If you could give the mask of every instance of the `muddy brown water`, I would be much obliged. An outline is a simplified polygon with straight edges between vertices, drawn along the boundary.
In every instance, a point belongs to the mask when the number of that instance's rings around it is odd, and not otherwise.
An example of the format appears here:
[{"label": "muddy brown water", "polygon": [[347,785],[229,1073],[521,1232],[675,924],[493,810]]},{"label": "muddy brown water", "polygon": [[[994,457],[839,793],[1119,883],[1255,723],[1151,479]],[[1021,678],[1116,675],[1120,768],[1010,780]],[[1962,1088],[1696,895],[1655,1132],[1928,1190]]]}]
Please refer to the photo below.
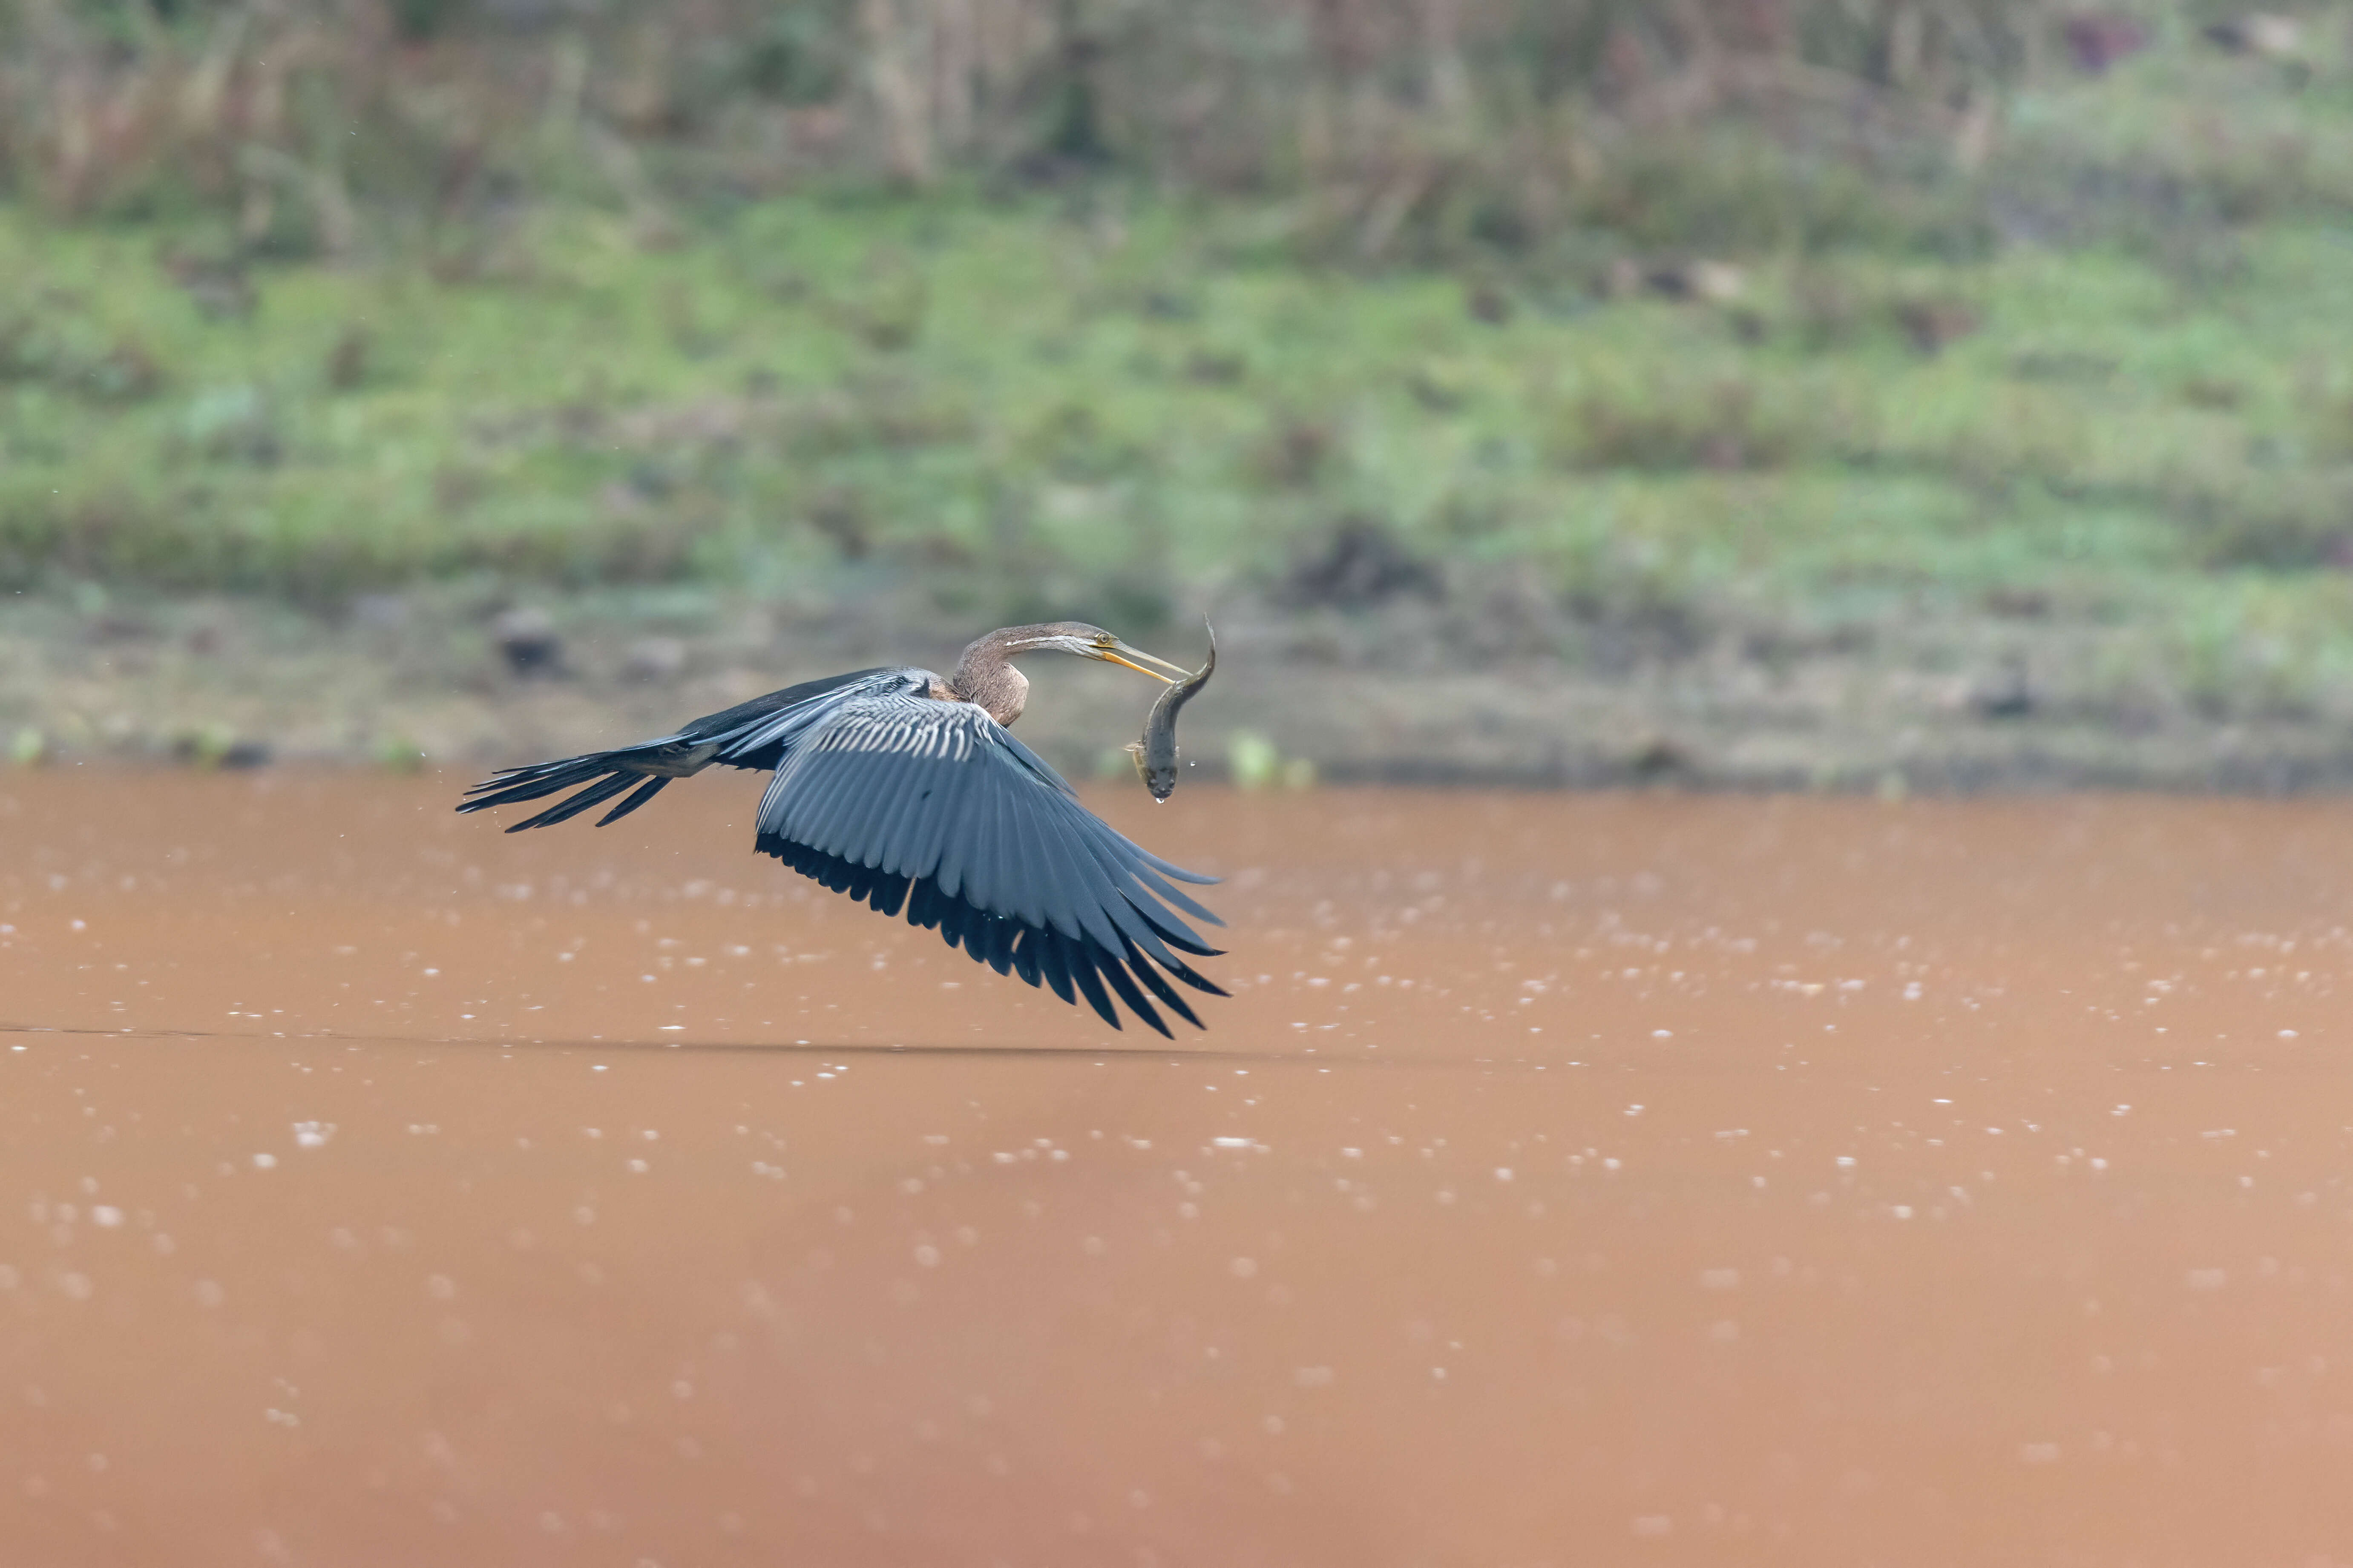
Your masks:
[{"label": "muddy brown water", "polygon": [[1232,997],[1176,1044],[1101,1025],[745,852],[755,781],[699,781],[617,827],[507,836],[448,811],[458,779],[52,773],[0,780],[0,1557],[13,1564],[843,1564],[2340,1563],[2353,1561],[2353,1084],[2344,994],[2353,910],[2353,805],[2130,799],[1951,804],[1346,793],[1253,799],[1189,786],[1159,809],[1134,787],[1092,797],[1117,826],[1179,861],[1223,873]]}]

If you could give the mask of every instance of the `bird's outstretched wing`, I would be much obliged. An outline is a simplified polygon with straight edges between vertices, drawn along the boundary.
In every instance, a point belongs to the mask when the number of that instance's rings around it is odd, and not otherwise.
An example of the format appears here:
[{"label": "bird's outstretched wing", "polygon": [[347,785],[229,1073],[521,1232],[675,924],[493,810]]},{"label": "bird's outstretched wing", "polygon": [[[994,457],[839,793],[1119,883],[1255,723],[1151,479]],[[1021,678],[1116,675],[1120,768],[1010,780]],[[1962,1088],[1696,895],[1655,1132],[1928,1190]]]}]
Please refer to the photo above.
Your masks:
[{"label": "bird's outstretched wing", "polygon": [[1084,808],[1060,776],[976,705],[872,687],[813,709],[793,735],[769,736],[781,723],[745,727],[734,746],[783,744],[782,755],[757,812],[757,847],[828,887],[940,933],[976,960],[1073,1002],[1081,995],[1114,1028],[1121,1026],[1113,995],[1164,1036],[1170,1033],[1145,993],[1199,1027],[1199,1018],[1159,971],[1208,994],[1227,994],[1177,955],[1215,955],[1182,916],[1223,923],[1173,884],[1214,882],[1145,852]]},{"label": "bird's outstretched wing", "polygon": [[529,801],[585,785],[555,805],[506,828],[509,833],[558,824],[628,790],[628,795],[596,822],[604,826],[644,805],[674,778],[689,775],[713,762],[760,770],[776,766],[789,738],[807,727],[821,709],[873,687],[902,686],[929,679],[927,672],[881,668],[807,682],[776,691],[690,722],[676,732],[618,749],[501,771],[489,780],[470,787],[458,810],[466,813]]}]

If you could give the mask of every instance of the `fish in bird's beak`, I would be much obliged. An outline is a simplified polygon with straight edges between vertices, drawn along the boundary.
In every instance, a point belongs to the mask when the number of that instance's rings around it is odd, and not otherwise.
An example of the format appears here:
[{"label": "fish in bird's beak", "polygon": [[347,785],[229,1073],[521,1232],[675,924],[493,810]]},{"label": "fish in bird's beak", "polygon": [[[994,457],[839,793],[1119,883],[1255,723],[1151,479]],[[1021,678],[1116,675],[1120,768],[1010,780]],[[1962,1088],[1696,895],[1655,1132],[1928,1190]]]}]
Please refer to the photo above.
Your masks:
[{"label": "fish in bird's beak", "polygon": [[[1095,658],[1133,669],[1172,685],[1176,679],[1189,673],[1179,667],[1134,648],[1116,639],[1105,646],[1099,647],[1094,650]],[[1175,672],[1174,677],[1145,667],[1146,662]]]}]

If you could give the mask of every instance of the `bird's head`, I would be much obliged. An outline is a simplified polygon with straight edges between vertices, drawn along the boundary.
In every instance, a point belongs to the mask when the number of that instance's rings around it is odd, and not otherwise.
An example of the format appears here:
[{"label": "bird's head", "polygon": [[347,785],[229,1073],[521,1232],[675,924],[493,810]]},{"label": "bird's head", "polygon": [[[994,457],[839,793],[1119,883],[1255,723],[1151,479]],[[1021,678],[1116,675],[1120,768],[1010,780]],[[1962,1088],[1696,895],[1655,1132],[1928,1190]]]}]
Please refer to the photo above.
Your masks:
[{"label": "bird's head", "polygon": [[1003,650],[1008,658],[1035,651],[1056,651],[1123,666],[1172,684],[1176,678],[1146,667],[1155,664],[1183,677],[1187,672],[1180,668],[1134,648],[1107,631],[1085,623],[1067,621],[1013,628],[1003,634]]}]

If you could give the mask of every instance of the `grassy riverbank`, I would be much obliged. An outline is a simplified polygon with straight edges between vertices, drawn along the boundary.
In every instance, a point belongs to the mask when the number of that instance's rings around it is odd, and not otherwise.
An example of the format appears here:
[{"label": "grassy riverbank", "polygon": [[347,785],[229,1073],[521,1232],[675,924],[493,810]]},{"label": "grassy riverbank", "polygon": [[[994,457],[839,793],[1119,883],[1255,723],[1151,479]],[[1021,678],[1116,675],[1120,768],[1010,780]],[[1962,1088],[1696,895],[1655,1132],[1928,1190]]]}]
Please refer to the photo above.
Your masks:
[{"label": "grassy riverbank", "polygon": [[2083,614],[2161,631],[2182,679],[2231,692],[2254,660],[2283,694],[2333,672],[2353,539],[2353,248],[2342,228],[2285,226],[2237,240],[2226,276],[2181,278],[2129,253],[2017,247],[1961,262],[1868,256],[1762,259],[1699,277],[1722,298],[1671,300],[1672,268],[1619,296],[1579,280],[1345,275],[1252,250],[1249,215],[1154,205],[1074,216],[1048,205],[765,204],[676,248],[646,251],[617,219],[550,216],[509,240],[511,276],[442,283],[422,269],[262,268],[175,282],[147,231],[58,230],[0,216],[0,265],[19,304],[0,329],[13,385],[1,409],[0,565],[20,588],[87,578],[117,591],[227,589],[284,595],[324,608],[418,578],[488,573],[528,589],[696,578],[825,597],[883,574],[926,584],[947,612],[983,621],[1073,600],[1149,626],[1186,584],[1253,583],[1291,600],[1363,604],[1501,570],[1558,614],[1522,630],[1560,653],[1632,617],[1659,635],[1727,612],[1823,628],[1926,597],[2000,616]]},{"label": "grassy riverbank", "polygon": [[[1034,188],[935,185],[919,196],[811,191],[675,207],[536,201],[431,243],[278,260],[196,216],[59,224],[18,203],[0,220],[0,634],[37,644],[102,622],[175,624],[196,601],[282,605],[328,641],[406,599],[461,627],[522,603],[715,637],[723,605],[753,605],[819,643],[913,619],[961,631],[1043,613],[1083,615],[1144,637],[1206,605],[1263,624],[1277,660],[1445,673],[1546,667],[1576,682],[1804,682],[1810,670],[1928,683],[1994,715],[2056,709],[2110,728],[2353,721],[2353,101],[2339,73],[2304,79],[2182,45],[2092,80],[2046,82],[2009,103],[2003,152],[1981,173],[1864,187],[1875,221],[1830,224],[1853,175],[1700,137],[1647,208],[1535,245],[1377,266],[1321,242],[1315,201],[1185,195],[1109,175]],[[0,700],[0,721],[58,728],[31,677]]]}]

